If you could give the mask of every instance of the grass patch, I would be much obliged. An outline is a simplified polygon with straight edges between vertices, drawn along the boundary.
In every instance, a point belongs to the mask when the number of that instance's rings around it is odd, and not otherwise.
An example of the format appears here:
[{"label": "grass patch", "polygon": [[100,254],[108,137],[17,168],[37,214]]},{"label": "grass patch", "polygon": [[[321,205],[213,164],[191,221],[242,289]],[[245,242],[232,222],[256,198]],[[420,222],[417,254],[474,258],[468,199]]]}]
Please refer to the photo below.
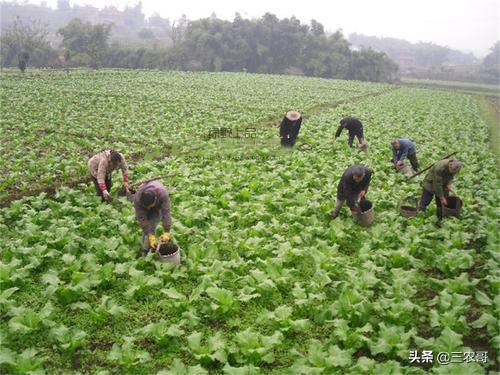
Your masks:
[{"label": "grass patch", "polygon": [[478,97],[478,104],[480,111],[480,113],[485,122],[489,125],[490,139],[490,146],[493,152],[496,156],[497,167],[500,167],[500,149],[499,145],[500,135],[500,121],[499,112],[500,106],[499,99],[486,96],[482,95],[483,96]]}]

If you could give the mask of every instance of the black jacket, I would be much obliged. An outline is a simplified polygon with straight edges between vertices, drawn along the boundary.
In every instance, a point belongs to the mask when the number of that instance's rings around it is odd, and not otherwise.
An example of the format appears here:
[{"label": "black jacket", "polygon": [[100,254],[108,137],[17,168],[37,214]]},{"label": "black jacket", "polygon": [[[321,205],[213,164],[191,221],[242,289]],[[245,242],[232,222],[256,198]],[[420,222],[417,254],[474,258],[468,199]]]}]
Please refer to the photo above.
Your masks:
[{"label": "black jacket", "polygon": [[288,144],[292,145],[296,143],[295,142],[300,130],[302,119],[302,117],[295,121],[291,121],[285,116],[282,121],[280,125],[280,136],[282,144]]},{"label": "black jacket", "polygon": [[[340,200],[347,200],[348,207],[354,207],[357,197],[363,189],[367,193],[373,171],[367,167],[358,165],[354,165],[346,169],[341,178],[338,185],[337,194],[337,198]],[[358,183],[353,179],[353,171],[356,167],[360,167],[364,169],[365,175],[362,181]]]},{"label": "black jacket", "polygon": [[350,134],[356,135],[362,137],[363,135],[362,130],[363,132],[363,126],[361,122],[356,118],[352,117],[345,117],[347,118],[343,118],[340,122],[340,125],[337,130],[335,136],[336,138],[340,136],[341,133],[344,128],[348,129]]}]

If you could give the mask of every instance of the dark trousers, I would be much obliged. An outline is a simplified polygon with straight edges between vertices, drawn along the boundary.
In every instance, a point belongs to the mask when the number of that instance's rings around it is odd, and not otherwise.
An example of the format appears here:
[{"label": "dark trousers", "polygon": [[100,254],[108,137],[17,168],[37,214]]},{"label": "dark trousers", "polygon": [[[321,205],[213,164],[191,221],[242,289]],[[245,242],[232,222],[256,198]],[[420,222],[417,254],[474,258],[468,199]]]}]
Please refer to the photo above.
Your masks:
[{"label": "dark trousers", "polygon": [[416,155],[416,153],[412,154],[407,156],[407,157],[411,164],[415,172],[418,172],[419,170],[419,164]]},{"label": "dark trousers", "polygon": [[[104,198],[101,190],[98,183],[97,178],[93,177],[92,178],[96,191],[96,195],[101,197],[101,200],[104,201]],[[112,186],[112,180],[110,175],[105,177],[105,181],[106,189],[107,189],[109,193]]]},{"label": "dark trousers", "polygon": [[362,126],[361,128],[360,128],[356,130],[349,130],[348,146],[353,147],[353,142],[355,137],[357,137],[360,144],[362,142],[360,141],[364,138],[364,134]]},{"label": "dark trousers", "polygon": [[[440,220],[442,219],[442,205],[440,199],[432,193],[428,191],[424,188],[422,194],[420,201],[420,207],[419,207],[421,211],[425,211],[427,207],[430,203],[432,200],[433,196],[434,196],[436,204],[437,211],[437,215]],[[447,192],[445,192],[445,196],[448,196]]]},{"label": "dark trousers", "polygon": [[143,235],[142,240],[143,238],[143,249],[144,251],[148,251],[151,247],[149,242],[148,235],[151,234],[155,234],[156,230],[157,227],[160,222],[161,219],[159,210],[153,210],[149,212],[147,216],[148,224],[142,229]]},{"label": "dark trousers", "polygon": [[294,146],[296,142],[296,138],[286,137],[281,137],[281,145],[284,147],[290,147]]}]

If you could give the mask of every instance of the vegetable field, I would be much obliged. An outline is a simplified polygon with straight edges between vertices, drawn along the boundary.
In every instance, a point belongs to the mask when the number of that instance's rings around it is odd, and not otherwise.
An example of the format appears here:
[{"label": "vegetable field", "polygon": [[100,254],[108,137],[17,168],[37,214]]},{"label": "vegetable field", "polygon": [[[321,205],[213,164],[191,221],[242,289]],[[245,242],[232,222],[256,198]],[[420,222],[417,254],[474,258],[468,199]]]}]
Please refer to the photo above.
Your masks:
[{"label": "vegetable field", "polygon": [[[39,72],[25,74],[1,73],[0,165],[0,299],[0,369],[1,373],[258,374],[484,374],[498,370],[499,312],[498,170],[488,142],[488,126],[481,117],[474,95],[357,82],[239,73],[197,73],[104,71],[71,73]],[[141,259],[141,235],[131,203],[117,195],[120,176],[115,171],[114,203],[103,205],[85,180],[87,157],[106,147],[123,152],[129,163],[132,182],[167,174],[176,176],[162,181],[171,188],[172,234],[182,250],[182,266],[158,262],[151,256]],[[437,222],[434,205],[408,221],[397,211],[402,197],[420,195],[423,175],[409,181],[391,170],[389,140],[396,135],[414,139],[421,164],[425,167],[455,150],[464,167],[454,181],[454,189],[465,203],[462,217]],[[337,182],[347,166],[361,163],[375,170],[367,197],[375,204],[375,223],[366,229],[354,223],[345,207],[335,222],[327,216],[334,206]],[[366,153],[347,147],[346,136],[330,144],[340,118],[354,115],[363,122],[369,149]],[[288,109],[301,111],[304,119],[296,148],[280,150],[277,124]],[[439,353],[449,353],[449,362],[437,359]],[[424,359],[423,352],[432,352],[431,361]]]}]

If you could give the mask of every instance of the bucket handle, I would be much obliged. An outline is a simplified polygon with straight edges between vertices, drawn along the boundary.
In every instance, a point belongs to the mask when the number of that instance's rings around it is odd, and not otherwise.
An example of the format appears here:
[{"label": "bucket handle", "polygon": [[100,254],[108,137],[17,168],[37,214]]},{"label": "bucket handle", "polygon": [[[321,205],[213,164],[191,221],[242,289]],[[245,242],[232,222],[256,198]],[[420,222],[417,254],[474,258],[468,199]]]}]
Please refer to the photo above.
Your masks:
[{"label": "bucket handle", "polygon": [[413,197],[403,197],[399,202],[399,206],[403,205],[404,202],[414,202],[415,207],[419,206],[418,205],[418,200],[420,199]]}]

